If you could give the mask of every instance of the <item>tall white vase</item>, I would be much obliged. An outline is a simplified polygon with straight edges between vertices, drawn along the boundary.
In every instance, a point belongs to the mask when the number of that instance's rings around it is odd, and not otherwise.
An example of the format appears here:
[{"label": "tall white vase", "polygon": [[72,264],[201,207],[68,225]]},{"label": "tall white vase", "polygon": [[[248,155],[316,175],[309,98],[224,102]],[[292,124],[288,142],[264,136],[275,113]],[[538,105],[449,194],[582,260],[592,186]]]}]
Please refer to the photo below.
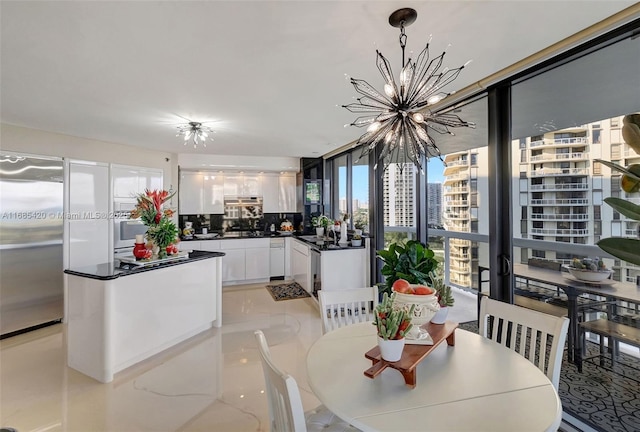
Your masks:
[{"label": "tall white vase", "polygon": [[316,227],[316,236],[319,237],[323,237],[324,235],[324,227]]},{"label": "tall white vase", "polygon": [[348,243],[347,226],[347,221],[343,221],[340,225],[340,244],[346,244]]}]

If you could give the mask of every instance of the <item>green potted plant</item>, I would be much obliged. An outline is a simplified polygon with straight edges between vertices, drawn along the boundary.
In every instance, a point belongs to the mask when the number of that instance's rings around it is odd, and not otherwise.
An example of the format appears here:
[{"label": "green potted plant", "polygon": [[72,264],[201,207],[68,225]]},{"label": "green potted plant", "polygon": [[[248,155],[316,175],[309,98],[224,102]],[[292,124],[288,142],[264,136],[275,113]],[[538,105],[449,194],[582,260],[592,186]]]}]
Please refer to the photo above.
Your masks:
[{"label": "green potted plant", "polygon": [[[606,252],[622,260],[636,265],[640,265],[640,239],[627,238],[621,237],[612,237],[599,240],[596,245]],[[627,168],[618,165],[607,161],[596,159],[596,161],[624,174],[621,178],[621,187],[627,192],[635,192],[640,191],[640,164],[631,165]],[[640,206],[624,199],[613,197],[608,197],[604,201],[615,210],[632,220],[640,222]]]},{"label": "green potted plant", "polygon": [[435,290],[440,308],[431,320],[432,323],[437,324],[444,324],[448,315],[449,308],[454,305],[455,300],[452,294],[451,287],[444,282],[444,279],[441,274],[437,274],[433,273],[431,276],[432,286]]},{"label": "green potted plant", "polygon": [[385,283],[378,286],[381,293],[391,294],[393,283],[399,279],[404,279],[411,284],[422,284],[431,285],[431,279],[430,273],[436,269],[438,265],[438,261],[434,258],[434,252],[425,245],[418,241],[414,240],[410,240],[405,244],[397,243],[393,243],[385,250],[378,250],[377,255],[384,263],[381,272],[385,279]]},{"label": "green potted plant", "polygon": [[325,215],[321,215],[319,216],[313,217],[311,221],[313,226],[316,228],[316,233],[318,237],[323,237],[327,228],[331,225],[333,225],[333,221]]},{"label": "green potted plant", "polygon": [[362,236],[359,234],[354,234],[351,241],[351,245],[354,247],[358,247],[362,246]]},{"label": "green potted plant", "polygon": [[377,329],[377,337],[381,355],[384,360],[392,362],[400,360],[405,342],[405,335],[412,329],[411,319],[413,312],[413,305],[409,311],[399,308],[394,307],[395,293],[390,296],[384,292],[382,300],[376,308],[373,323]]}]

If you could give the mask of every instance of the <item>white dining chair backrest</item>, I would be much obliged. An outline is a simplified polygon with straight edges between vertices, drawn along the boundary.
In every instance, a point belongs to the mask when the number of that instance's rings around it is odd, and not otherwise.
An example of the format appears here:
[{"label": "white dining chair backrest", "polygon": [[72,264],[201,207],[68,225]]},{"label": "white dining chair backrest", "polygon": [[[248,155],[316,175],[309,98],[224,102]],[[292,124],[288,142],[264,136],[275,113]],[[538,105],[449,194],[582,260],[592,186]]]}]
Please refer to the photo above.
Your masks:
[{"label": "white dining chair backrest", "polygon": [[306,432],[306,426],[304,412],[298,387],[295,379],[291,376],[281,371],[273,364],[266,339],[262,331],[258,330],[255,333],[257,342],[265,380],[271,426],[271,430],[278,431],[296,431]]},{"label": "white dining chair backrest", "polygon": [[255,335],[257,343],[265,380],[270,421],[270,431],[277,432],[357,432],[360,431],[339,418],[325,407],[321,405],[312,410],[305,412],[296,380],[290,375],[282,371],[273,363],[265,335],[261,330],[255,330]]},{"label": "white dining chair backrest", "polygon": [[323,334],[344,326],[361,322],[373,321],[374,315],[374,311],[378,304],[378,288],[374,286],[365,288],[354,288],[338,290],[321,290],[318,292]]},{"label": "white dining chair backrest", "polygon": [[479,330],[480,334],[522,355],[538,367],[551,381],[556,389],[558,389],[559,379],[564,347],[566,342],[569,319],[565,317],[558,317],[484,297],[481,301],[479,320]]}]

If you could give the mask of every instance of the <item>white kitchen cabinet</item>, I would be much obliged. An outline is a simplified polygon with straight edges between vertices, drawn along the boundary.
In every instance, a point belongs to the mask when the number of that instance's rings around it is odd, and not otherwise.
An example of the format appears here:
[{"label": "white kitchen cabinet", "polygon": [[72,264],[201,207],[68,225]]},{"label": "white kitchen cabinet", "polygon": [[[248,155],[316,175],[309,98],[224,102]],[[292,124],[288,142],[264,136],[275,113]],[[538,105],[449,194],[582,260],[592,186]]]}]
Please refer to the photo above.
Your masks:
[{"label": "white kitchen cabinet", "polygon": [[202,250],[202,242],[200,241],[194,241],[188,240],[190,241],[182,241],[178,243],[178,247],[180,251]]},{"label": "white kitchen cabinet", "polygon": [[138,172],[133,168],[118,166],[113,165],[111,169],[111,174],[113,185],[113,194],[114,198],[132,198],[134,192],[138,192]]},{"label": "white kitchen cabinet", "polygon": [[281,174],[279,178],[279,196],[278,200],[279,204],[279,211],[282,213],[293,213],[297,211],[296,198],[296,176],[292,173],[287,173],[285,174]]},{"label": "white kitchen cabinet", "polygon": [[243,190],[243,175],[239,173],[229,173],[225,172],[224,179],[224,196],[236,197],[243,196],[242,192]]},{"label": "white kitchen cabinet", "polygon": [[142,167],[111,165],[111,174],[113,189],[113,196],[115,199],[120,198],[132,198],[137,194],[142,193],[147,189],[152,190],[163,189],[163,171],[160,169],[155,169]]},{"label": "white kitchen cabinet", "polygon": [[248,174],[243,174],[242,189],[242,196],[258,197],[263,195],[262,180],[262,175],[256,174]]},{"label": "white kitchen cabinet", "polygon": [[308,292],[311,292],[312,288],[310,280],[311,273],[310,264],[311,258],[309,248],[306,244],[294,239],[291,243],[292,244],[291,257],[291,266],[292,276],[295,282],[296,282],[304,289]]},{"label": "white kitchen cabinet", "polygon": [[259,239],[246,244],[250,247],[245,248],[245,262],[246,266],[245,273],[246,280],[268,280],[270,277],[270,239]]},{"label": "white kitchen cabinet", "polygon": [[180,176],[179,193],[179,214],[204,214],[203,197],[204,191],[203,176],[202,174],[194,172],[181,172]]},{"label": "white kitchen cabinet", "polygon": [[269,173],[262,176],[263,204],[263,213],[280,213],[280,205],[279,201],[280,197],[280,187],[279,185],[280,181],[278,175]]},{"label": "white kitchen cabinet", "polygon": [[245,274],[245,240],[241,239],[236,240],[220,240],[220,251],[225,253],[222,263],[222,280],[223,284],[233,283],[237,283],[246,279]]},{"label": "white kitchen cabinet", "polygon": [[204,240],[200,242],[197,243],[200,243],[200,250],[206,251],[215,252],[219,251],[221,247],[220,244],[221,242],[218,240]]},{"label": "white kitchen cabinet", "polygon": [[221,173],[205,173],[203,176],[203,214],[224,214],[224,175]]},{"label": "white kitchen cabinet", "polygon": [[68,167],[68,213],[70,217],[65,218],[66,228],[67,259],[66,267],[79,267],[109,262],[113,246],[111,239],[113,234],[112,219],[108,219],[109,203],[109,168],[107,164],[78,161],[70,161]]},{"label": "white kitchen cabinet", "polygon": [[292,274],[291,267],[291,249],[292,249],[291,245],[293,241],[290,237],[286,237],[285,240],[285,252],[284,250],[285,258],[285,279],[290,279]]}]

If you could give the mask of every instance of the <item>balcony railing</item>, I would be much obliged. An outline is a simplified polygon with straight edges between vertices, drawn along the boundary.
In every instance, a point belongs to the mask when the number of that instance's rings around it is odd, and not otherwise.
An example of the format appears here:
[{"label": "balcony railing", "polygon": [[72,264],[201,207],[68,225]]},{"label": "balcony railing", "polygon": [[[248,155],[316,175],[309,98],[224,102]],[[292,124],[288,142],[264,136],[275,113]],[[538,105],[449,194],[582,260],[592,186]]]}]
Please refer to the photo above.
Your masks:
[{"label": "balcony railing", "polygon": [[443,215],[444,218],[452,220],[453,219],[457,220],[459,219],[468,220],[470,216],[469,212],[450,213],[446,212]]},{"label": "balcony railing", "polygon": [[468,207],[470,201],[466,200],[447,200],[443,202],[445,207],[449,206],[454,207]]},{"label": "balcony railing", "polygon": [[589,205],[589,199],[583,198],[573,198],[571,199],[531,199],[531,205]]},{"label": "balcony railing", "polygon": [[469,191],[469,187],[467,186],[458,186],[456,187],[445,187],[444,190],[444,194],[447,195],[457,194],[464,193],[468,193]]},{"label": "balcony railing", "polygon": [[446,182],[451,182],[459,180],[468,180],[469,178],[469,174],[458,174],[454,175],[450,175],[445,177],[444,180]]},{"label": "balcony railing", "polygon": [[549,229],[535,228],[531,228],[530,231],[531,234],[543,235],[564,236],[585,236],[589,235],[589,229]]},{"label": "balcony railing", "polygon": [[559,153],[553,154],[549,153],[535,156],[530,157],[530,162],[548,161],[561,160],[583,160],[588,159],[588,154],[583,152],[579,152],[575,153]]},{"label": "balcony railing", "polygon": [[563,183],[561,184],[541,184],[543,185],[538,184],[529,186],[531,191],[548,190],[584,190],[589,189],[589,184],[585,183]]},{"label": "balcony railing", "polygon": [[573,138],[551,139],[540,140],[538,141],[533,141],[529,144],[531,148],[545,146],[559,146],[579,144],[588,144],[589,142],[586,137],[575,137]]},{"label": "balcony railing", "polygon": [[564,220],[571,221],[588,220],[590,215],[586,214],[534,214],[536,213],[530,215],[530,219],[535,220]]},{"label": "balcony railing", "polygon": [[530,174],[531,177],[544,177],[548,176],[569,175],[589,175],[589,168],[545,168],[531,171]]}]

